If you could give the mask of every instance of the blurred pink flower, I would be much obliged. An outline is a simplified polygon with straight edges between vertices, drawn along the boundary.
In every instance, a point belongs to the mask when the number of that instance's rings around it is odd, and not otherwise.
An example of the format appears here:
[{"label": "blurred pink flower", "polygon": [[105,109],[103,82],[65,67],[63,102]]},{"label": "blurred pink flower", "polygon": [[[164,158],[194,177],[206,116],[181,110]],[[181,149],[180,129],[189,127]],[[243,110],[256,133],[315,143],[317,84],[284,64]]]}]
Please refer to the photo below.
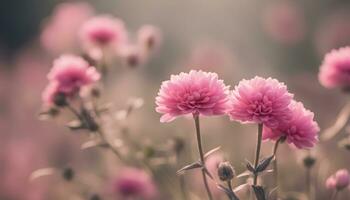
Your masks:
[{"label": "blurred pink flower", "polygon": [[141,65],[145,63],[147,59],[147,55],[141,50],[139,46],[130,44],[124,44],[126,45],[122,45],[118,50],[118,54],[121,59],[126,66],[135,67]]},{"label": "blurred pink flower", "polygon": [[113,184],[113,191],[117,193],[121,198],[135,198],[145,200],[153,200],[157,198],[158,194],[157,189],[154,182],[150,176],[144,171],[139,169],[133,168],[125,168],[120,171],[118,176],[115,180]]},{"label": "blurred pink flower", "polygon": [[272,129],[264,126],[263,139],[278,140],[282,136],[286,136],[286,141],[290,144],[294,144],[298,148],[308,148],[313,147],[318,140],[318,136],[317,135],[320,130],[318,124],[314,120],[314,114],[310,111],[304,108],[303,103],[293,101],[290,105],[290,111],[292,115],[291,120],[280,124],[278,128]]},{"label": "blurred pink flower", "polygon": [[78,39],[78,31],[81,26],[87,19],[91,17],[94,11],[92,7],[88,3],[82,2],[70,2],[59,4],[54,10],[53,14],[45,25],[40,37],[41,44],[44,48],[52,53],[61,53],[65,51],[70,51],[75,50],[78,46],[77,37]]},{"label": "blurred pink flower", "polygon": [[278,80],[270,78],[266,79],[260,77],[256,77],[250,80],[242,80],[231,94],[230,107],[228,114],[232,120],[237,120],[243,123],[262,123],[266,126],[272,128],[277,128],[279,124],[290,119],[291,115],[288,107],[292,100],[293,95],[288,92],[286,86],[282,83],[278,82]]},{"label": "blurred pink flower", "polygon": [[346,47],[335,50],[332,50],[331,52],[326,55],[320,68],[319,76],[319,80],[322,85],[327,88],[333,88],[337,87],[346,88],[350,86],[350,47]]},{"label": "blurred pink flower", "polygon": [[143,25],[138,31],[137,35],[138,39],[138,43],[142,48],[143,49],[148,52],[149,51],[159,47],[162,39],[161,31],[156,27],[151,25]]},{"label": "blurred pink flower", "polygon": [[96,82],[100,79],[100,75],[94,67],[90,66],[85,60],[78,56],[70,55],[63,55],[55,60],[52,68],[48,75],[49,83],[42,93],[42,99],[45,105],[52,105],[54,99],[57,94],[61,93],[70,97],[71,97],[77,94],[83,86],[88,86]]},{"label": "blurred pink flower", "polygon": [[280,43],[287,44],[294,44],[300,42],[304,38],[305,32],[305,19],[300,7],[296,3],[289,1],[280,1],[282,2],[272,4],[268,6],[264,13],[263,18],[263,27],[268,35],[273,39]]},{"label": "blurred pink flower", "polygon": [[162,122],[170,122],[179,116],[189,114],[210,116],[213,115],[223,115],[227,109],[228,101],[229,87],[224,84],[223,80],[218,80],[218,74],[214,73],[192,70],[188,73],[181,73],[178,75],[172,75],[170,80],[163,82],[156,98],[156,105],[157,103],[156,112],[163,114],[160,120]]},{"label": "blurred pink flower", "polygon": [[340,169],[333,175],[329,177],[326,181],[326,187],[329,189],[334,189],[341,190],[349,186],[350,180],[350,175],[348,171],[349,170],[344,169]]},{"label": "blurred pink flower", "polygon": [[106,15],[101,15],[103,16],[98,16],[91,19],[84,23],[80,31],[80,39],[82,44],[84,48],[89,49],[98,47],[104,49],[107,47],[116,48],[123,44],[127,41],[127,32],[124,26],[124,23],[119,19]]}]

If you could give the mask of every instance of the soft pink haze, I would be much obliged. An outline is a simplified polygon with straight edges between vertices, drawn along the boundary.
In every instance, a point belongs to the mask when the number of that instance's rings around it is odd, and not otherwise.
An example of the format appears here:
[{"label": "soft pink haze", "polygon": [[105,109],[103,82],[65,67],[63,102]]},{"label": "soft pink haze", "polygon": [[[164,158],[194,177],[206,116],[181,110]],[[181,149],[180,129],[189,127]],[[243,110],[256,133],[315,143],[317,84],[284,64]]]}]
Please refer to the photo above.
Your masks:
[{"label": "soft pink haze", "polygon": [[304,108],[303,103],[293,101],[290,105],[290,111],[292,115],[290,120],[280,124],[276,129],[272,129],[267,127],[264,127],[263,135],[263,139],[268,140],[278,140],[281,136],[285,136],[286,140],[289,144],[293,144],[300,149],[309,148],[313,147],[318,140],[318,133],[320,129],[318,125],[314,119],[314,113]]},{"label": "soft pink haze", "polygon": [[320,68],[319,76],[319,80],[322,85],[327,88],[348,88],[350,85],[350,47],[344,47],[339,49],[333,50],[325,56],[325,57]]},{"label": "soft pink haze", "polygon": [[287,87],[282,83],[275,79],[270,78],[264,79],[266,78],[256,77],[249,80],[242,80],[235,88],[230,97],[230,107],[228,111],[228,115],[230,116],[231,120],[235,120],[239,121],[243,123],[263,123],[266,127],[277,128],[279,124],[290,119],[291,115],[288,107],[292,100],[293,97],[294,96],[287,91]]},{"label": "soft pink haze", "polygon": [[222,115],[227,111],[228,101],[229,87],[224,84],[223,80],[219,79],[216,73],[207,72],[191,70],[189,73],[181,73],[178,75],[172,75],[170,80],[163,82],[156,98],[156,112],[163,114],[160,120],[162,122],[169,122],[173,120],[178,116],[190,114],[210,116],[215,115]]}]

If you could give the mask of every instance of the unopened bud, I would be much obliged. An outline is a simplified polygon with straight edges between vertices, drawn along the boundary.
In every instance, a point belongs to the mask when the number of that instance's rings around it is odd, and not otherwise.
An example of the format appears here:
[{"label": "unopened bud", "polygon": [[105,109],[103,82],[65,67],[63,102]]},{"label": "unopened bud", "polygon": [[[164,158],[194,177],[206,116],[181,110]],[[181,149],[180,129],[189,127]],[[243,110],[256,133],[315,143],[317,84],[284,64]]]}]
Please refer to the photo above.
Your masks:
[{"label": "unopened bud", "polygon": [[315,165],[316,159],[315,158],[309,155],[310,156],[308,156],[303,159],[303,163],[305,167],[309,168],[313,167],[314,163]]},{"label": "unopened bud", "polygon": [[232,180],[235,175],[235,172],[232,166],[229,162],[221,162],[218,167],[218,175],[221,181],[228,181]]},{"label": "unopened bud", "polygon": [[71,181],[74,177],[74,172],[72,168],[66,167],[68,168],[63,169],[62,176],[64,179],[64,180],[69,181]]},{"label": "unopened bud", "polygon": [[66,95],[63,93],[59,93],[55,95],[54,98],[54,104],[59,107],[63,107],[67,105]]}]

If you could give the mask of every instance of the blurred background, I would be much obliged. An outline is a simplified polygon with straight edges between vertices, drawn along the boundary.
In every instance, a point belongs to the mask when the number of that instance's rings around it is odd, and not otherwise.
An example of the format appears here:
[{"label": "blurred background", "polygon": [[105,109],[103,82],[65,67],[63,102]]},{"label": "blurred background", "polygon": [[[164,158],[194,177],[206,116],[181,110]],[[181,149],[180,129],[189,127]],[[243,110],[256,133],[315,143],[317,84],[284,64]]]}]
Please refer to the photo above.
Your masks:
[{"label": "blurred background", "polygon": [[[128,0],[70,1],[48,0],[1,0],[0,5],[0,179],[0,200],[83,199],[95,192],[104,193],[110,176],[117,174],[117,167],[108,159],[102,162],[98,158],[101,153],[95,150],[81,151],[80,146],[85,138],[80,134],[73,134],[64,126],[63,119],[41,121],[37,118],[41,107],[41,93],[47,83],[46,75],[52,66],[52,60],[63,53],[79,53],[76,47],[77,27],[85,20],[95,14],[111,14],[123,20],[130,32],[134,32],[144,24],[151,24],[159,27],[163,36],[161,47],[148,63],[135,69],[117,69],[106,88],[103,99],[112,102],[116,109],[122,109],[130,97],[139,97],[144,99],[144,106],[133,114],[127,122],[134,139],[150,145],[160,143],[172,137],[183,137],[187,142],[187,153],[179,165],[190,163],[192,154],[196,156],[192,122],[182,118],[170,124],[159,124],[159,115],[155,111],[154,99],[163,80],[167,80],[171,74],[197,69],[216,72],[232,88],[243,78],[251,78],[255,76],[272,77],[285,82],[298,101],[303,101],[306,107],[314,112],[321,129],[327,128],[333,124],[338,113],[348,100],[347,96],[339,91],[325,89],[319,84],[317,74],[324,55],[334,48],[350,45],[350,2],[346,0],[323,0],[313,1],[291,0],[176,0]],[[207,150],[220,145],[225,155],[234,165],[239,173],[245,170],[243,164],[245,158],[252,158],[255,147],[251,144],[255,136],[255,127],[242,125],[230,121],[225,117],[202,119],[204,142]],[[314,173],[316,199],[328,199],[329,191],[323,190],[325,178],[339,168],[349,168],[350,162],[348,152],[344,149],[338,148],[337,142],[346,136],[339,134],[335,139],[321,143],[311,151],[318,161]],[[283,145],[280,150],[281,158],[281,190],[303,192],[305,171],[300,161],[306,152]],[[77,189],[63,182],[57,177],[46,177],[33,181],[28,181],[30,175],[33,170],[48,167],[61,169],[67,166],[72,166],[78,170],[85,188],[83,197],[69,196],[76,193]],[[84,5],[71,10],[59,9],[63,2]],[[267,155],[271,150],[272,144],[264,143],[264,151]],[[350,199],[350,192],[346,190],[339,199]],[[92,182],[99,176],[105,179]],[[282,173],[291,169],[293,173]]]}]

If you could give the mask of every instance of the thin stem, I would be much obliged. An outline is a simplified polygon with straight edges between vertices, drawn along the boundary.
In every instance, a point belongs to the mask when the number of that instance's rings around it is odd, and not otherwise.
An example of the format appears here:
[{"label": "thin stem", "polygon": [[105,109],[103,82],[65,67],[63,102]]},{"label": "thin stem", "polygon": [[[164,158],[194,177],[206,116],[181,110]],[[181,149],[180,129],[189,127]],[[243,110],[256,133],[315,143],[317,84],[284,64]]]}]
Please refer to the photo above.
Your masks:
[{"label": "thin stem", "polygon": [[[258,134],[256,150],[255,157],[255,161],[254,165],[255,169],[256,169],[259,163],[259,160],[261,148],[262,138],[263,124],[259,123],[261,124],[258,124]],[[254,184],[256,187],[258,178],[258,173],[255,173],[254,176]]]},{"label": "thin stem", "polygon": [[233,191],[231,180],[227,181],[227,184],[230,190]]},{"label": "thin stem", "polygon": [[311,168],[307,167],[306,170],[306,187],[308,199],[310,200],[312,199],[311,194]]},{"label": "thin stem", "polygon": [[202,170],[202,174],[203,180],[208,196],[209,200],[211,200],[213,199],[208,183],[207,178],[205,172],[205,163],[203,150],[201,141],[200,124],[199,120],[199,116],[194,114],[194,118],[196,130],[196,135],[198,148],[200,156],[200,160],[203,166]]},{"label": "thin stem", "polygon": [[283,136],[279,138],[275,143],[273,151],[274,160],[273,163],[273,172],[274,178],[276,189],[276,199],[279,195],[279,190],[278,185],[279,187],[278,174],[278,164],[277,153],[279,145],[279,144],[283,142],[285,138]]},{"label": "thin stem", "polygon": [[336,188],[332,194],[331,200],[336,200],[338,195],[338,191]]}]

